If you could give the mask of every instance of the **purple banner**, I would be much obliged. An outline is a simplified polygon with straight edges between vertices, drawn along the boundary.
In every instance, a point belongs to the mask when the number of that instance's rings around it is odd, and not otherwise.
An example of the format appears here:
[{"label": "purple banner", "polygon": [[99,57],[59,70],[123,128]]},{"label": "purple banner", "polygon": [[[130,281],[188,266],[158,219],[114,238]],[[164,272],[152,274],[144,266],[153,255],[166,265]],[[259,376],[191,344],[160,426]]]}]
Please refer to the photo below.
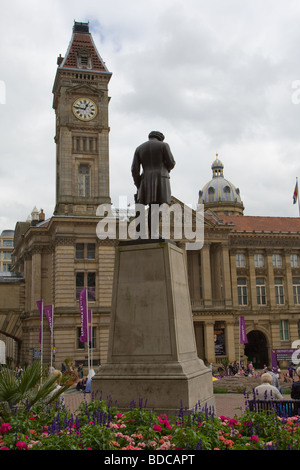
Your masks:
[{"label": "purple banner", "polygon": [[248,342],[246,331],[245,322],[243,315],[242,317],[241,315],[240,320],[240,344],[247,344]]},{"label": "purple banner", "polygon": [[88,340],[87,336],[88,336],[87,328],[88,320],[88,312],[87,307],[88,309],[87,300],[87,291],[88,290],[84,289],[80,292],[79,300],[79,304],[81,319],[81,331],[80,342],[87,342]]},{"label": "purple banner", "polygon": [[49,326],[51,334],[52,336],[53,332],[53,306],[51,305],[44,307],[44,312],[46,317],[48,321]]}]

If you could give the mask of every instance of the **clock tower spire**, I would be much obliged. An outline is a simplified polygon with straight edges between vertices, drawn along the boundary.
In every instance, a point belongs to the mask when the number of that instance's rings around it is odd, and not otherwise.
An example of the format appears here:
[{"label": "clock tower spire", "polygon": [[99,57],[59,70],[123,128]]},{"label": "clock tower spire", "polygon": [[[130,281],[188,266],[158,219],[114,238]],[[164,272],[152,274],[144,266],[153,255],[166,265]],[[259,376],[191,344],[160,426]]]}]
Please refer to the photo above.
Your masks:
[{"label": "clock tower spire", "polygon": [[56,115],[56,198],[55,215],[63,215],[88,216],[95,215],[97,207],[103,203],[110,203],[109,176],[109,134],[108,111],[109,104],[108,87],[111,75],[98,52],[89,29],[89,24],[74,22],[71,40],[65,57],[59,56],[57,62],[57,71],[53,88],[53,105]]}]

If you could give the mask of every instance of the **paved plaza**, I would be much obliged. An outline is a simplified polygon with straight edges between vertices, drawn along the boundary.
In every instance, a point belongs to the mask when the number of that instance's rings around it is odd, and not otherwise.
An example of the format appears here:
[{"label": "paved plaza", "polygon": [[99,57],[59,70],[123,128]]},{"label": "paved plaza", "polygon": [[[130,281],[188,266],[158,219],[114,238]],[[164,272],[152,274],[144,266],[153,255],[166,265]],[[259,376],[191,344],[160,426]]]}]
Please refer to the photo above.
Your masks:
[{"label": "paved plaza", "polygon": [[[216,412],[217,416],[225,415],[232,418],[236,415],[239,416],[245,411],[246,407],[244,394],[229,393],[227,394],[215,394],[216,408]],[[66,406],[70,411],[75,412],[78,407],[82,401],[86,401],[88,404],[92,399],[92,395],[89,393],[86,394],[82,392],[76,391],[75,387],[73,387],[64,395],[64,399]]]}]

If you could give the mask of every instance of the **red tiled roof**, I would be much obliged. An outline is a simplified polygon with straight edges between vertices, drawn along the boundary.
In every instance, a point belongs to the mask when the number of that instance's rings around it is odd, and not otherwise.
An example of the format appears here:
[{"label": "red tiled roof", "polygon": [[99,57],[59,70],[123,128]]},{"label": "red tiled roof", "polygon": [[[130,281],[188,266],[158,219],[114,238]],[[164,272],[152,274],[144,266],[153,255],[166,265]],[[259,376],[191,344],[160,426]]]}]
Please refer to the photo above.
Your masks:
[{"label": "red tiled roof", "polygon": [[[61,65],[62,68],[71,68],[78,69],[77,59],[77,55],[78,51],[84,49],[88,51],[91,55],[92,63],[92,71],[101,71],[106,72],[107,70],[100,57],[93,42],[92,38],[90,33],[78,33],[74,32],[72,36],[71,42],[67,52],[66,56]],[[82,70],[88,70],[86,69],[79,69]]]},{"label": "red tiled roof", "polygon": [[282,217],[253,216],[235,216],[223,215],[219,217],[227,224],[232,224],[232,231],[263,232],[294,232],[300,232],[300,218]]}]

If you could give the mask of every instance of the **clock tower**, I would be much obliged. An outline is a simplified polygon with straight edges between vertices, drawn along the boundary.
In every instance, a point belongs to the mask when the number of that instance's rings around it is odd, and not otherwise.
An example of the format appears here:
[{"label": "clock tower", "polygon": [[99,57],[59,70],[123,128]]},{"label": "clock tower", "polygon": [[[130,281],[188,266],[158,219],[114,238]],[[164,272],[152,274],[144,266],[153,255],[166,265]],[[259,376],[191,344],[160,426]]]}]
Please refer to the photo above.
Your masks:
[{"label": "clock tower", "polygon": [[89,216],[96,216],[96,208],[103,203],[110,203],[109,176],[109,136],[108,109],[110,99],[108,95],[108,85],[111,75],[97,50],[90,32],[88,23],[82,23],[74,22],[71,40],[65,57],[59,56],[57,62],[58,67],[53,88],[53,105],[56,115],[56,198],[55,215]]}]

